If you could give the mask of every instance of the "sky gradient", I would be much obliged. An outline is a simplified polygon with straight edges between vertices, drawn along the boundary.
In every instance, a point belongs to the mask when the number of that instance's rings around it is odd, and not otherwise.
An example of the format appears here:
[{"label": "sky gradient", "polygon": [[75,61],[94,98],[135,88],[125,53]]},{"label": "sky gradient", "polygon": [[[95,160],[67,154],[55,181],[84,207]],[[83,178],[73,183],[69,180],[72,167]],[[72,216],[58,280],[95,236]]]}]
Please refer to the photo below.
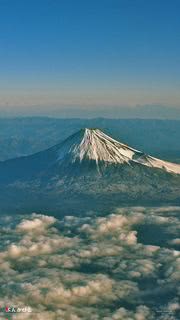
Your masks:
[{"label": "sky gradient", "polygon": [[139,0],[93,0],[89,1],[79,0],[25,0],[0,0],[0,110],[9,110],[9,112],[36,113],[35,110],[43,114],[55,110],[60,110],[66,108],[83,108],[87,109],[119,107],[142,105],[164,105],[170,107],[180,107],[180,21],[179,17],[180,9],[180,2],[176,0],[153,0],[149,1]]}]

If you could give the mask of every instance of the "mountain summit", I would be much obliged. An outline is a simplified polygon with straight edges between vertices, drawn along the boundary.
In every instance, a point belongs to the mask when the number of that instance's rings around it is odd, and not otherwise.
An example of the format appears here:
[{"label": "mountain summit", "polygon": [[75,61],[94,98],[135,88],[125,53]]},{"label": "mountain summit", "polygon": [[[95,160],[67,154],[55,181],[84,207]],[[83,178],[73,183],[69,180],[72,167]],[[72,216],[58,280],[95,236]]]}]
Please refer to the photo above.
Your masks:
[{"label": "mountain summit", "polygon": [[88,161],[86,160],[95,161],[98,166],[99,163],[110,164],[130,164],[134,163],[154,168],[159,168],[172,173],[180,174],[180,165],[161,160],[148,155],[116,140],[107,135],[99,129],[90,129],[86,128],[82,129],[75,134],[71,136],[67,139],[61,144],[57,146],[57,160],[61,162],[62,161],[70,161],[71,163]]},{"label": "mountain summit", "polygon": [[[132,157],[132,155],[137,151],[115,140],[98,129],[90,129],[86,128],[81,130],[74,135],[67,139],[63,145],[68,145],[67,151],[71,156],[72,162],[78,161],[82,162],[84,160],[92,160],[97,163],[101,161],[109,163],[127,163]],[[59,153],[61,159],[64,154],[64,149],[60,145]]]},{"label": "mountain summit", "polygon": [[179,194],[180,184],[180,165],[161,160],[153,157],[135,149],[110,137],[98,129],[86,129],[79,130],[64,141],[48,149],[32,155],[8,160],[0,163],[0,212],[10,212],[14,210],[17,212],[43,210],[47,212],[53,211],[64,214],[83,212],[90,210],[108,210],[117,206],[126,205],[163,204],[179,204],[180,200]]}]

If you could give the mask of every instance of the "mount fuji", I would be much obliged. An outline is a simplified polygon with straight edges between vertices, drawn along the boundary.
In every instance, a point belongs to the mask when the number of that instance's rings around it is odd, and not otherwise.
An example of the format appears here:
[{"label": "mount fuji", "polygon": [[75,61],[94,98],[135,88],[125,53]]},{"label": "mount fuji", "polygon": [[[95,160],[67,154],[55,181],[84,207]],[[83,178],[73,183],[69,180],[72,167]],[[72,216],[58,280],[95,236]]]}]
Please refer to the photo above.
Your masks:
[{"label": "mount fuji", "polygon": [[65,213],[102,208],[106,209],[114,206],[123,204],[160,203],[179,203],[180,199],[179,195],[180,183],[180,165],[161,160],[146,154],[114,139],[107,135],[99,129],[89,129],[85,128],[77,132],[62,142],[48,149],[32,155],[0,162],[0,211],[8,212],[10,210],[20,211],[25,210],[44,210],[48,212],[52,210],[59,212]]},{"label": "mount fuji", "polygon": [[78,162],[82,163],[84,161],[94,161],[96,165],[101,164],[107,165],[112,164],[128,164],[137,163],[146,166],[156,168],[160,168],[169,172],[180,174],[180,165],[168,162],[149,156],[142,152],[132,148],[126,145],[115,140],[98,129],[86,129],[80,130],[80,131],[66,140],[62,145],[58,146],[57,155],[57,161],[67,160],[72,163]]}]

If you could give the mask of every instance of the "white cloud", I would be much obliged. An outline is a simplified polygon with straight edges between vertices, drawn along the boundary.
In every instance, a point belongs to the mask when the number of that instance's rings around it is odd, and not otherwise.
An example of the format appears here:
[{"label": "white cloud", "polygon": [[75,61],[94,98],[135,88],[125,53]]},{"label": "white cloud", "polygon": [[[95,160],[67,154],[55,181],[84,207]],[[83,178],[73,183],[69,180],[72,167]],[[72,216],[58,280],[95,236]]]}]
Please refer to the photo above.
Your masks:
[{"label": "white cloud", "polygon": [[33,214],[32,216],[32,220],[23,219],[23,220],[17,227],[17,231],[26,233],[27,232],[34,232],[41,233],[47,229],[48,227],[56,222],[56,220],[55,218],[50,216],[40,215]]},{"label": "white cloud", "polygon": [[[121,208],[106,217],[67,217],[61,220],[46,216],[34,214],[27,216],[8,219],[2,221],[3,226],[1,236],[0,267],[0,305],[10,304],[15,305],[30,305],[33,310],[33,320],[58,320],[80,320],[162,320],[162,315],[156,313],[156,303],[161,297],[164,308],[163,298],[166,292],[171,292],[171,299],[166,304],[166,308],[172,312],[175,320],[178,307],[178,283],[180,271],[180,254],[172,245],[178,244],[178,210],[162,208],[160,209],[140,208]],[[146,233],[141,233],[141,227],[151,228],[152,223],[157,227],[158,233],[152,234],[152,238],[146,238]],[[32,319],[32,314],[18,314],[13,318],[19,320]],[[167,238],[161,239],[159,226],[163,228]],[[153,243],[155,237],[157,244]]]}]

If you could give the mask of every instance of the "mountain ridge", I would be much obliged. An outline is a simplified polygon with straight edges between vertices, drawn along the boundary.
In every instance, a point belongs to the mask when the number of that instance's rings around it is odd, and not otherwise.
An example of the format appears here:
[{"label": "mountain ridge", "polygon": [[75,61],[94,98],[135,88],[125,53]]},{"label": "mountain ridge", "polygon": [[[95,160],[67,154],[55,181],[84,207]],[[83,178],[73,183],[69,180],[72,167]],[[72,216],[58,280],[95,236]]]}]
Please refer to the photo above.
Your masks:
[{"label": "mountain ridge", "polygon": [[105,210],[116,205],[126,204],[131,203],[139,205],[146,202],[151,203],[165,203],[176,204],[180,202],[179,192],[180,186],[180,174],[179,176],[180,165],[178,165],[155,158],[135,149],[108,136],[98,129],[89,129],[85,128],[72,135],[64,141],[48,149],[32,155],[8,160],[0,163],[0,212],[7,212],[14,210],[18,212],[25,210],[43,210],[46,212],[55,211],[68,213],[68,209],[72,214],[82,211],[90,210],[95,207]]},{"label": "mountain ridge", "polygon": [[99,162],[119,164],[127,163],[129,164],[133,162],[143,165],[151,167],[163,169],[169,172],[180,174],[180,165],[165,161],[159,159],[146,154],[145,153],[131,147],[112,138],[97,128],[93,129],[86,128],[79,131],[65,140],[63,143],[57,145],[55,148],[60,149],[56,152],[58,153],[58,157],[57,161],[61,161],[68,155],[72,163],[79,161],[80,163],[84,160],[90,160],[95,161],[98,166]]}]

